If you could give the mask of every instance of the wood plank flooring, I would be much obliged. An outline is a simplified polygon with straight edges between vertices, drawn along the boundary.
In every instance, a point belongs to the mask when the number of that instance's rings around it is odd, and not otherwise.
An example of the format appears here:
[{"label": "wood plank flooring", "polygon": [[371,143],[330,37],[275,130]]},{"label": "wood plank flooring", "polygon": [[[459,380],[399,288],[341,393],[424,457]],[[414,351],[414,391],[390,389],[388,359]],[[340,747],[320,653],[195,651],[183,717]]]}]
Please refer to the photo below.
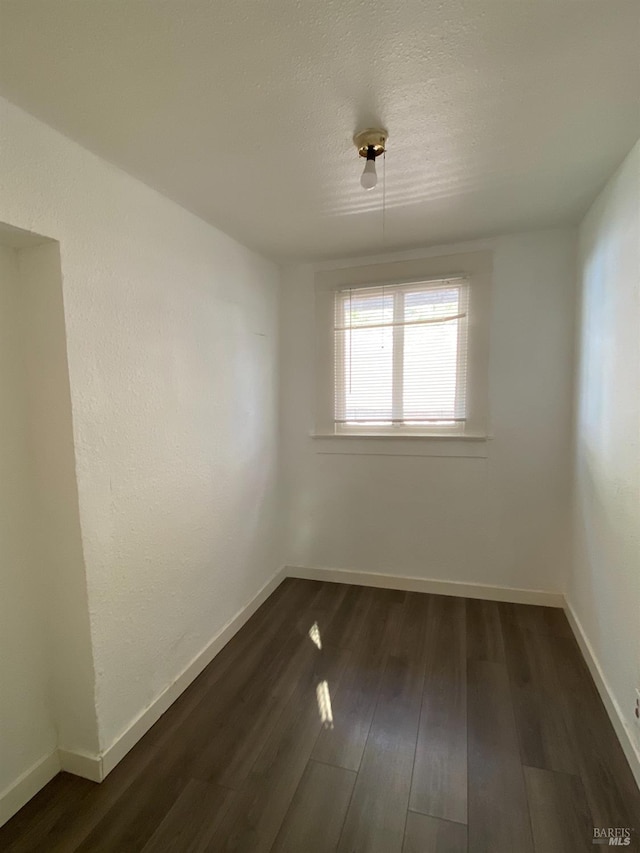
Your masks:
[{"label": "wood plank flooring", "polygon": [[108,853],[244,853],[250,851],[289,853],[569,853],[592,850],[593,827],[632,827],[630,851],[640,850],[640,794],[563,613],[559,610],[290,579],[284,582],[201,675],[100,785],[61,773],[0,830],[0,851],[58,853],[101,851]]}]

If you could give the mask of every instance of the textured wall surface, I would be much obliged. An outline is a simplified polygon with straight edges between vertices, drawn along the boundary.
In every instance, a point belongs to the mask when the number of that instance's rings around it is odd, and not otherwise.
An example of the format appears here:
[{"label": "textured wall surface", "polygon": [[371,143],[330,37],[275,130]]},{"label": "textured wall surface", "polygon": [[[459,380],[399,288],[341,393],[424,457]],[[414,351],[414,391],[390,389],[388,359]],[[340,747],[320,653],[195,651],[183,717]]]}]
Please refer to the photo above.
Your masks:
[{"label": "textured wall surface", "polygon": [[277,269],[185,211],[6,102],[0,100],[0,220],[54,238],[60,245],[78,491],[94,658],[100,745],[104,749],[183,669],[235,612],[250,600],[281,562],[276,546],[277,383]]},{"label": "textured wall surface", "polygon": [[366,194],[358,184],[362,168],[351,139],[354,131],[382,123],[390,133],[386,172],[386,246],[393,250],[575,223],[640,134],[640,114],[637,108],[639,21],[637,0],[597,2],[518,0],[399,0],[301,2],[297,0],[192,0],[188,3],[135,0],[83,3],[72,0],[11,0],[0,4],[0,90],[10,100],[243,241],[274,256],[304,259],[378,252],[381,236],[381,186]]},{"label": "textured wall surface", "polygon": [[[282,305],[282,419],[287,519],[287,561],[290,565],[346,569],[522,588],[563,591],[567,563],[575,232],[562,230],[518,235],[431,251],[443,255],[478,249],[493,249],[489,398],[492,439],[487,446],[488,459],[393,455],[395,438],[383,446],[383,453],[318,453],[329,440],[332,449],[350,449],[354,440],[337,438],[321,441],[308,437],[314,426],[314,329],[313,266],[305,265],[286,269]],[[429,440],[419,443],[428,452]]]},{"label": "textured wall surface", "polygon": [[640,758],[640,730],[634,722],[635,689],[640,685],[640,368],[640,141],[593,205],[580,230],[579,253],[580,302],[578,328],[578,375],[576,420],[574,506],[575,560],[568,587],[568,598],[589,641]]}]

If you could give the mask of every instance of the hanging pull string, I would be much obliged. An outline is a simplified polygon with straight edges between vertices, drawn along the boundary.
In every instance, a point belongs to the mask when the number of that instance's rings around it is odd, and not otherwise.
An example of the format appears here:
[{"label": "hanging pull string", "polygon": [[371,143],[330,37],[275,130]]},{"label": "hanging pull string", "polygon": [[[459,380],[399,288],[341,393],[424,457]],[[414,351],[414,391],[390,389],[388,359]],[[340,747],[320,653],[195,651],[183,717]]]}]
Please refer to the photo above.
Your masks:
[{"label": "hanging pull string", "polygon": [[[383,249],[385,244],[386,205],[386,149],[383,153],[383,171],[382,204],[382,243]],[[385,311],[385,288],[383,283],[382,294],[382,318],[384,321]],[[382,331],[382,348],[384,351],[384,331]]]},{"label": "hanging pull string", "polygon": [[349,290],[349,394],[353,393],[352,392],[352,321],[352,287]]},{"label": "hanging pull string", "polygon": [[382,199],[382,244],[384,248],[385,242],[385,235],[386,213],[386,149],[383,153],[383,176]]}]

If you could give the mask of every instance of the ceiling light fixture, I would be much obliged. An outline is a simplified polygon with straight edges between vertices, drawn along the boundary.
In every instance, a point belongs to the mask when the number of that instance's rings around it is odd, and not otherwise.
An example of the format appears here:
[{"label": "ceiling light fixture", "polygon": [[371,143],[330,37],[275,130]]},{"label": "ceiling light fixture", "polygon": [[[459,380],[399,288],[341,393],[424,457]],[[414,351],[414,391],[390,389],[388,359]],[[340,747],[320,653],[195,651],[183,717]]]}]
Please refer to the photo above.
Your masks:
[{"label": "ceiling light fixture", "polygon": [[355,134],[353,140],[360,157],[366,158],[366,164],[360,180],[362,187],[366,190],[371,190],[377,185],[377,176],[375,164],[376,158],[385,153],[388,135],[385,130],[369,128]]}]

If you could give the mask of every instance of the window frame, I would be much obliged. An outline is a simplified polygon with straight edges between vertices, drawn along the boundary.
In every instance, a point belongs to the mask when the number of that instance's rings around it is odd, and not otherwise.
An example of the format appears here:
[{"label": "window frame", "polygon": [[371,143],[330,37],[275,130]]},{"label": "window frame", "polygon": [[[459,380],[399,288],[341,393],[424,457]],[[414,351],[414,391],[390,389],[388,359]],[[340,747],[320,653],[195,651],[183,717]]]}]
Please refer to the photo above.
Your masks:
[{"label": "window frame", "polygon": [[[370,424],[342,423],[334,416],[334,428],[336,434],[345,435],[358,434],[365,430],[369,434],[373,434],[460,435],[464,435],[464,422],[431,425],[406,423],[399,419],[404,414],[403,385],[402,371],[404,363],[404,301],[401,297],[407,294],[443,289],[449,281],[461,290],[465,316],[464,333],[458,340],[458,351],[464,350],[465,356],[463,360],[458,356],[457,365],[459,371],[462,363],[466,364],[468,314],[469,306],[469,283],[467,278],[460,276],[439,277],[425,279],[412,279],[395,282],[386,282],[382,284],[339,287],[334,289],[334,306],[337,307],[338,299],[350,300],[355,292],[375,288],[386,287],[393,298],[393,319],[394,325],[392,335],[393,346],[392,417],[394,422],[386,424]],[[338,381],[335,371],[335,367],[340,361],[338,351],[334,349],[334,398],[336,402],[341,393],[344,397],[345,390]],[[466,370],[463,384],[458,385],[459,393],[463,393],[466,399]],[[338,344],[334,335],[334,347]],[[346,402],[342,407],[346,409]]]},{"label": "window frame", "polygon": [[[316,317],[316,427],[314,435],[320,437],[367,438],[483,439],[488,437],[488,388],[490,294],[492,253],[485,251],[341,268],[316,270],[315,279]],[[335,423],[336,386],[335,381],[335,292],[386,286],[390,288],[416,284],[438,283],[448,279],[466,281],[468,320],[466,324],[467,373],[466,378],[466,421],[461,425],[429,427],[398,424],[379,426]]]}]

